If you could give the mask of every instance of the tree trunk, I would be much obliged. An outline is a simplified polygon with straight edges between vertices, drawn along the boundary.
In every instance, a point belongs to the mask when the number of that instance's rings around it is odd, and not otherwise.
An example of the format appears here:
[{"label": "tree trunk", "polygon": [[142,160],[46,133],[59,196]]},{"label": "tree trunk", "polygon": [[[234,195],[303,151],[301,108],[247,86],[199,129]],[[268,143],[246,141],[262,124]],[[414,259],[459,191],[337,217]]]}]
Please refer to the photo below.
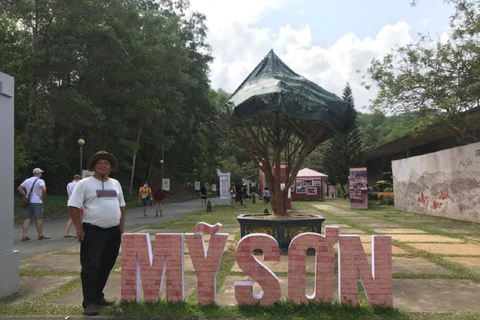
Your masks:
[{"label": "tree trunk", "polygon": [[141,133],[142,135],[142,130],[143,126],[141,125],[140,125],[137,136],[135,148],[132,161],[132,165],[130,182],[129,191],[129,195],[130,199],[132,197],[133,189],[133,183],[135,170],[136,158],[140,141]]},{"label": "tree trunk", "polygon": [[344,196],[344,198],[347,193],[343,184],[340,183],[341,188]]},{"label": "tree trunk", "polygon": [[282,196],[281,192],[273,193],[271,191],[271,196],[270,201],[271,199],[271,205],[273,212],[274,215],[284,216],[287,214],[286,209],[286,204],[285,200]]},{"label": "tree trunk", "polygon": [[151,159],[150,160],[148,173],[146,181],[148,181],[149,184],[153,184],[152,183],[150,180],[152,171],[154,164],[155,155],[157,150],[157,145],[155,145],[154,150],[152,153]]},{"label": "tree trunk", "polygon": [[27,113],[27,117],[24,135],[24,148],[27,154],[31,155],[32,135],[33,119],[35,119],[34,113],[36,108],[37,102],[38,79],[37,66],[37,52],[38,30],[38,5],[39,7],[38,0],[35,0],[35,11],[32,23],[32,37],[31,60],[31,65],[32,79],[28,90]]},{"label": "tree trunk", "polygon": [[282,198],[281,181],[281,155],[282,149],[280,146],[281,137],[280,129],[279,122],[280,124],[279,113],[275,111],[274,118],[275,124],[273,132],[274,134],[274,138],[273,163],[273,179],[270,192],[271,194],[271,205],[275,215],[286,215],[286,207],[284,202]]}]

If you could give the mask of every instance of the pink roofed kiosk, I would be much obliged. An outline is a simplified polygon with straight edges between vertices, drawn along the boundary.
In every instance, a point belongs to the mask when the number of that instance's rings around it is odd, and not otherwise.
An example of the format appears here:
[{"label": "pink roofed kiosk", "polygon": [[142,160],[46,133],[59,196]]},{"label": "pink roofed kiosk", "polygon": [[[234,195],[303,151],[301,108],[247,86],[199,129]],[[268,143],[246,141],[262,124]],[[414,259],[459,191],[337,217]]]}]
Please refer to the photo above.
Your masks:
[{"label": "pink roofed kiosk", "polygon": [[308,168],[305,168],[298,171],[295,182],[291,185],[291,196],[292,200],[323,200],[325,195],[327,191],[327,185],[326,180],[329,176],[324,174]]}]

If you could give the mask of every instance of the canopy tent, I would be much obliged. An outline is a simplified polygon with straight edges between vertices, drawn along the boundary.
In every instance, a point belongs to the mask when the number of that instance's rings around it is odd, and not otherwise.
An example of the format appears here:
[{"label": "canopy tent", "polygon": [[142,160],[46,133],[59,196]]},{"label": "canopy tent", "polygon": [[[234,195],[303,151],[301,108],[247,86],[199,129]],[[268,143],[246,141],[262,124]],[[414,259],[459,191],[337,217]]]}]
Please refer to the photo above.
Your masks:
[{"label": "canopy tent", "polygon": [[324,179],[328,178],[328,175],[324,174],[308,168],[304,168],[300,170],[299,171],[297,175],[297,179],[308,177],[306,178],[319,178]]}]

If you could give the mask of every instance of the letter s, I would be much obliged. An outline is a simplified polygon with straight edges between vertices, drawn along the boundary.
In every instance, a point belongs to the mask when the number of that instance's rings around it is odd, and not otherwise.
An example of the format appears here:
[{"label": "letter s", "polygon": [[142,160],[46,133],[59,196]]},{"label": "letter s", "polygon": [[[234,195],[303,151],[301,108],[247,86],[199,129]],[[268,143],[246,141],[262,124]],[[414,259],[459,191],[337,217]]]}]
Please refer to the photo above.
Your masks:
[{"label": "letter s", "polygon": [[239,305],[252,305],[258,303],[262,306],[272,305],[280,299],[281,295],[281,290],[279,281],[276,275],[258,259],[253,254],[254,250],[259,249],[263,251],[263,261],[280,261],[280,252],[278,242],[271,236],[263,234],[249,234],[240,240],[237,247],[236,258],[238,265],[244,272],[261,286],[262,290],[258,295],[253,293],[253,281],[239,281],[235,282],[235,297]]}]

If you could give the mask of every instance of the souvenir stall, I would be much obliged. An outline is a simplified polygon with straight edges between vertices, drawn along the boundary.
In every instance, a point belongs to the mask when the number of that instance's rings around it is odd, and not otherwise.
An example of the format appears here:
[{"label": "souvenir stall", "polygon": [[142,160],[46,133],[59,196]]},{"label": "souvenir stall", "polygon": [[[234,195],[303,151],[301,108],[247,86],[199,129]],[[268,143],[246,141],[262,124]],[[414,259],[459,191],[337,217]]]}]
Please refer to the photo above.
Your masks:
[{"label": "souvenir stall", "polygon": [[327,185],[326,180],[328,177],[328,175],[306,168],[299,170],[295,181],[291,187],[291,194],[292,200],[323,200],[327,189]]}]

